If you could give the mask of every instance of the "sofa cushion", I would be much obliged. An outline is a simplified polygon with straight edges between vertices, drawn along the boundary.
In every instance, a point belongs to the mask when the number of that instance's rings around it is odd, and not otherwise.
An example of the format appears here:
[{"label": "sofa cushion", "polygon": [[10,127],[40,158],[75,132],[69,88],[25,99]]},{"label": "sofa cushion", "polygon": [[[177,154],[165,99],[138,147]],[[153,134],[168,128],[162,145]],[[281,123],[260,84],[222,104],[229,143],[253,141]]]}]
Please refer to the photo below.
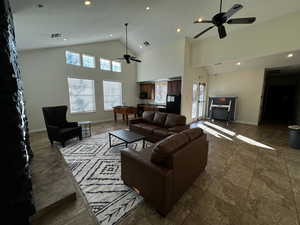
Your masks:
[{"label": "sofa cushion", "polygon": [[181,132],[181,134],[185,134],[189,139],[189,141],[192,141],[199,137],[203,135],[203,130],[200,128],[194,128],[190,129],[187,129]]},{"label": "sofa cushion", "polygon": [[165,137],[169,136],[170,134],[169,130],[165,128],[157,128],[159,129],[154,129],[153,132],[153,134],[158,136]]},{"label": "sofa cushion", "polygon": [[166,113],[156,112],[154,116],[153,123],[161,127],[163,127],[165,122],[165,120],[167,116],[167,115]]},{"label": "sofa cushion", "polygon": [[168,114],[165,122],[164,127],[169,128],[177,126],[182,126],[186,124],[186,117],[181,115],[172,114]]},{"label": "sofa cushion", "polygon": [[143,113],[142,117],[145,122],[149,123],[153,123],[154,114],[155,113],[150,111],[147,111],[143,112]]},{"label": "sofa cushion", "polygon": [[189,142],[189,139],[187,135],[179,133],[168,137],[159,142],[153,147],[152,151],[151,161],[154,163],[161,165],[165,165],[168,158],[179,149]]},{"label": "sofa cushion", "polygon": [[154,129],[157,129],[158,127],[158,126],[151,124],[144,123],[140,123],[138,124],[134,124],[132,125],[136,131],[142,131],[139,133],[146,134],[152,134]]}]

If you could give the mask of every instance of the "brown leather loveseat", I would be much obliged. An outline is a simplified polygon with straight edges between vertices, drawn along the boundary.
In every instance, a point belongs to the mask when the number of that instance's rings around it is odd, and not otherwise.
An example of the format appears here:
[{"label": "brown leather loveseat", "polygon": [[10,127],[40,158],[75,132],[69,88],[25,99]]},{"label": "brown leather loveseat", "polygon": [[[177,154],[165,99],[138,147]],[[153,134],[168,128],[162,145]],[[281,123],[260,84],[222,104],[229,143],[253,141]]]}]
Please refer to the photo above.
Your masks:
[{"label": "brown leather loveseat", "polygon": [[143,113],[142,118],[130,120],[129,125],[129,130],[144,135],[148,141],[153,142],[153,143],[161,140],[171,135],[182,131],[188,128],[186,124],[186,117],[181,115],[164,113],[158,112],[147,111]]},{"label": "brown leather loveseat", "polygon": [[144,197],[145,201],[152,205],[161,215],[165,216],[171,210],[173,205],[178,201],[183,194],[192,184],[195,180],[205,168],[207,163],[208,148],[208,144],[206,136],[200,128],[195,128],[191,129],[188,129],[182,132],[168,137],[150,148],[142,150],[138,152],[129,148],[121,151],[121,177],[125,184],[139,191],[140,195]]}]

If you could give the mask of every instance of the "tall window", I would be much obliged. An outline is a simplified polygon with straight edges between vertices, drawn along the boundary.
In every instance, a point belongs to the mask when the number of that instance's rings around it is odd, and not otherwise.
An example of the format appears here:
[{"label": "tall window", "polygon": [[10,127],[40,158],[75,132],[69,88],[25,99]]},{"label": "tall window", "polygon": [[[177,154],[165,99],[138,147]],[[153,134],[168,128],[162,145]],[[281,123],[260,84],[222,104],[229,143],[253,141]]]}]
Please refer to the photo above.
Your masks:
[{"label": "tall window", "polygon": [[111,71],[111,61],[106,59],[100,58],[100,69],[102,70]]},{"label": "tall window", "polygon": [[79,66],[81,66],[80,54],[78,53],[67,51],[65,52],[66,60],[66,64],[74,65]]},{"label": "tall window", "polygon": [[103,88],[104,106],[104,110],[112,110],[113,108],[113,107],[122,105],[122,84],[121,82],[111,81],[103,81]]},{"label": "tall window", "polygon": [[121,72],[122,71],[121,64],[120,62],[112,61],[112,71],[115,72]]},{"label": "tall window", "polygon": [[93,56],[91,56],[83,54],[82,57],[82,63],[83,67],[91,68],[95,68],[95,57]]},{"label": "tall window", "polygon": [[168,85],[167,81],[163,81],[159,82],[156,82],[155,85],[155,103],[162,104],[166,104],[166,100],[167,94]]},{"label": "tall window", "polygon": [[95,99],[95,95],[94,80],[80,79],[72,78],[68,78],[69,95],[70,101],[70,112],[73,113],[96,112]]}]

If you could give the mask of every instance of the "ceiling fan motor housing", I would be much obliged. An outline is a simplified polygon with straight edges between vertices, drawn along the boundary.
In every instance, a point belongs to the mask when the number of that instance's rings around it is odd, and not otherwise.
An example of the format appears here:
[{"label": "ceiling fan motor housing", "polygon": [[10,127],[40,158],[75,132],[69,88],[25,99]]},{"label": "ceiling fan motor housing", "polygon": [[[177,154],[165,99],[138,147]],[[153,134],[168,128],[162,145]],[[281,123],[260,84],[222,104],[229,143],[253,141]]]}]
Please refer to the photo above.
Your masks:
[{"label": "ceiling fan motor housing", "polygon": [[225,13],[219,13],[215,15],[212,19],[213,24],[217,26],[220,26],[224,24],[225,22],[226,24],[227,18],[225,15]]}]

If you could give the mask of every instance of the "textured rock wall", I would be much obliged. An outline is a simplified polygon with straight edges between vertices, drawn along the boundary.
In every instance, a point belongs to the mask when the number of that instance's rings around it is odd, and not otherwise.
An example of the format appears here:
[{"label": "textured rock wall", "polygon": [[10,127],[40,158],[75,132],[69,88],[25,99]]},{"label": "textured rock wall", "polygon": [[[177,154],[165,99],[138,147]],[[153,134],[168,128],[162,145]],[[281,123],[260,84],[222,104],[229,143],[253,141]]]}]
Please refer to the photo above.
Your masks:
[{"label": "textured rock wall", "polygon": [[0,3],[0,91],[1,132],[1,190],[2,195],[1,204],[4,209],[2,212],[1,221],[6,224],[13,225],[24,225],[29,224],[29,216],[34,213],[34,207],[32,197],[32,189],[30,171],[30,160],[32,156],[28,134],[28,123],[25,111],[22,82],[19,67],[17,61],[17,55],[16,48],[14,27],[11,9],[8,0],[1,0]]}]

